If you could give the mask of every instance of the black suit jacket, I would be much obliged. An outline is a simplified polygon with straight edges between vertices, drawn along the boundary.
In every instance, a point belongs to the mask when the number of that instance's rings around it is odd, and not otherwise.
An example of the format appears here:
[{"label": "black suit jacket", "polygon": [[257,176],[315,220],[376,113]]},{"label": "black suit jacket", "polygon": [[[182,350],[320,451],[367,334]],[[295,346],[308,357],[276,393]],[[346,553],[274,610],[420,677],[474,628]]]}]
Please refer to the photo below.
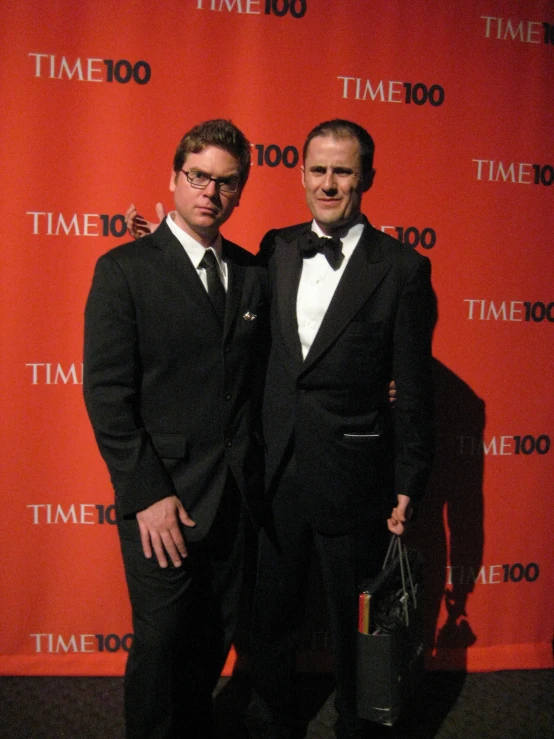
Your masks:
[{"label": "black suit jacket", "polygon": [[[261,243],[260,260],[268,264],[272,291],[271,327],[272,341],[263,407],[263,424],[266,447],[266,485],[270,492],[286,459],[287,446],[294,440],[294,455],[303,507],[318,531],[331,534],[352,532],[367,527],[376,518],[388,517],[399,493],[417,500],[422,496],[432,459],[432,407],[431,340],[435,314],[435,300],[431,285],[429,260],[366,223],[361,239],[350,259],[306,359],[302,358],[296,315],[296,300],[302,262],[296,243],[311,228],[309,223],[269,232]],[[387,388],[391,378],[395,378],[399,399],[394,409],[389,405]]]},{"label": "black suit jacket", "polygon": [[256,440],[259,411],[258,403],[267,327],[268,308],[265,270],[255,264],[252,254],[223,239],[223,252],[228,265],[228,286],[225,325],[221,325],[196,271],[183,248],[165,222],[150,236],[115,248],[98,260],[85,312],[84,397],[99,448],[108,467],[114,487],[119,518],[134,518],[134,514],[166,496],[177,494],[198,527],[186,530],[187,540],[202,538],[210,528],[230,467],[254,519],[258,519],[260,503],[261,439]]}]

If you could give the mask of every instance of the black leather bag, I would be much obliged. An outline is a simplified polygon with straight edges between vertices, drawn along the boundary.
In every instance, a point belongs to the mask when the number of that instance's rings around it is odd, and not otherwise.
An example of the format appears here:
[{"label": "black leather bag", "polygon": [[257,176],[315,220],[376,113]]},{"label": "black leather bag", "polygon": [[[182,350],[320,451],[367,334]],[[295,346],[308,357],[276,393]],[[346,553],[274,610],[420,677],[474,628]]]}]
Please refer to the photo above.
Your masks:
[{"label": "black leather bag", "polygon": [[372,581],[361,586],[359,597],[359,614],[357,652],[357,701],[358,715],[362,718],[390,726],[394,725],[410,701],[423,674],[423,650],[421,604],[423,559],[417,550],[405,547],[400,537],[393,534],[381,573]]}]

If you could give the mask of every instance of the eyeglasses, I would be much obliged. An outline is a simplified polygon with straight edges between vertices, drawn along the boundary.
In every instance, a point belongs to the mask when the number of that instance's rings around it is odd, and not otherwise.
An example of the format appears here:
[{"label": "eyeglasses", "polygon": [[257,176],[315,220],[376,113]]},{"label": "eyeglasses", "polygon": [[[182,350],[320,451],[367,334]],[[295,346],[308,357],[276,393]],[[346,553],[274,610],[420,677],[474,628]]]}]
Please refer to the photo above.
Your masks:
[{"label": "eyeglasses", "polygon": [[240,181],[238,177],[234,176],[219,178],[215,178],[204,172],[197,170],[192,170],[186,171],[184,169],[180,170],[186,175],[187,180],[192,187],[199,189],[203,189],[207,187],[212,180],[215,184],[217,189],[221,192],[228,194],[235,194],[239,189],[240,185]]}]

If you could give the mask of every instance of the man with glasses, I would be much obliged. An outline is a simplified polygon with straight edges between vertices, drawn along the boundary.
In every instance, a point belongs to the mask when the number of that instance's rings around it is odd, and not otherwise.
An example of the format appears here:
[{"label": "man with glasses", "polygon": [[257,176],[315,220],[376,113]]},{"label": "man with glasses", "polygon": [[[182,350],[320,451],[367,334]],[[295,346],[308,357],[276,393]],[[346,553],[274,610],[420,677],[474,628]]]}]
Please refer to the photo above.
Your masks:
[{"label": "man with glasses", "polygon": [[211,735],[211,696],[230,646],[239,610],[246,516],[258,521],[260,500],[261,446],[257,433],[259,384],[267,334],[266,270],[254,263],[253,255],[220,236],[219,229],[237,207],[250,170],[250,145],[242,133],[227,120],[212,120],[196,126],[183,137],[176,151],[169,185],[176,208],[153,233],[136,243],[119,246],[98,259],[85,313],[84,397],[99,448],[108,467],[115,492],[120,540],[133,617],[134,640],[126,666],[124,695],[127,739],[208,739]]}]

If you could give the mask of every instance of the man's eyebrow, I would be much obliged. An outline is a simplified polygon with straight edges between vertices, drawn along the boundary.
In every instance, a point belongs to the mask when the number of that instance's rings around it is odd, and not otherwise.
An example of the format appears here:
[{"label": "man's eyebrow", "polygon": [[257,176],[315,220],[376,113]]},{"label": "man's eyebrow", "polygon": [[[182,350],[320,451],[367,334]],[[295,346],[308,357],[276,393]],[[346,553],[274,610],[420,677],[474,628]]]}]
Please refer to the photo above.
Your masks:
[{"label": "man's eyebrow", "polygon": [[[341,165],[328,167],[332,170],[338,172],[353,172],[356,170],[352,167]],[[328,168],[323,165],[313,165],[309,168],[311,172],[319,170],[322,171],[326,171]]]},{"label": "man's eyebrow", "polygon": [[[234,173],[220,177],[215,179],[221,180],[239,179],[239,172],[234,172]],[[204,170],[197,167],[192,167],[189,171],[195,172],[195,173],[207,176],[207,177],[211,177],[210,173],[209,173]]]}]

